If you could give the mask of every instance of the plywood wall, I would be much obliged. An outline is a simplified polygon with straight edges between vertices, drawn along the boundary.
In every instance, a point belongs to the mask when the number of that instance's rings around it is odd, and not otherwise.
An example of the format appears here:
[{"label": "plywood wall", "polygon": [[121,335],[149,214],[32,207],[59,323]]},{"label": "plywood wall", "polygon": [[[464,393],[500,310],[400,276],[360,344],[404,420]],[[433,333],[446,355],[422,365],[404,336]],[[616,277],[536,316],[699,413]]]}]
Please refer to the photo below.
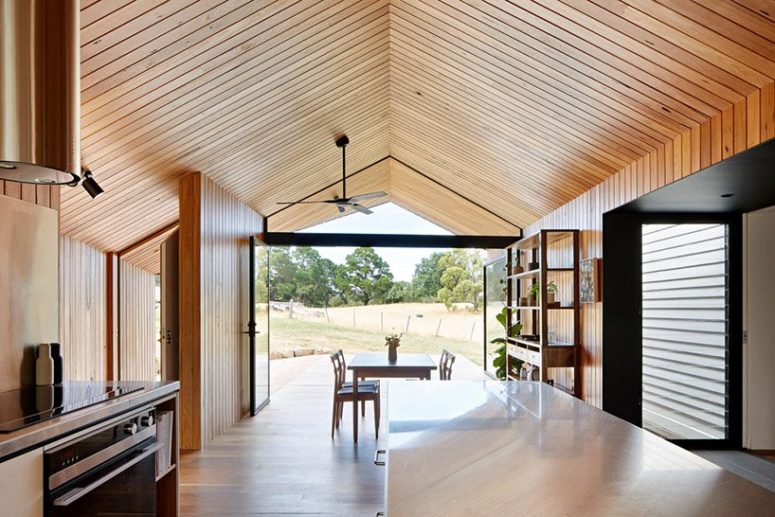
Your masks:
[{"label": "plywood wall", "polygon": [[[775,90],[771,82],[746,98],[680,135],[660,148],[630,164],[616,174],[527,228],[525,233],[530,234],[542,228],[577,228],[581,230],[582,257],[602,257],[602,214],[658,188],[689,175],[721,160],[775,137]],[[602,303],[582,305],[582,398],[595,406],[602,407]]]},{"label": "plywood wall", "polygon": [[60,236],[59,250],[59,301],[59,335],[64,363],[64,378],[71,380],[104,380],[106,376],[106,328],[105,324],[106,304],[106,259],[104,254],[97,249],[65,236]]},{"label": "plywood wall", "polygon": [[158,344],[155,326],[155,275],[150,272],[121,260],[119,264],[119,380],[154,380],[156,369],[156,349]]},{"label": "plywood wall", "polygon": [[182,448],[200,448],[240,420],[245,413],[248,395],[244,389],[246,370],[245,344],[244,337],[247,288],[249,280],[247,273],[248,239],[262,230],[262,217],[202,174],[196,173],[181,179],[180,203],[180,252],[181,352],[180,363],[181,385]]}]

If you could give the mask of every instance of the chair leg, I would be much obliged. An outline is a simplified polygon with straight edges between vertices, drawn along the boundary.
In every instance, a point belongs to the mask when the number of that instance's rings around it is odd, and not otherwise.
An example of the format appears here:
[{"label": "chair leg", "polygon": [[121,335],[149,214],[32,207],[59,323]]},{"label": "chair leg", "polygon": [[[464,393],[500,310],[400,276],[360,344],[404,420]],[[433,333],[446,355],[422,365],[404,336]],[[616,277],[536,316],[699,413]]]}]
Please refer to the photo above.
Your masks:
[{"label": "chair leg", "polygon": [[[366,404],[366,400],[362,400],[361,405],[361,409],[362,417],[365,417]],[[360,380],[364,380],[363,378]]]},{"label": "chair leg", "polygon": [[379,394],[374,400],[374,410],[375,430],[375,434],[377,440],[379,437],[380,413],[380,399]]},{"label": "chair leg", "polygon": [[334,401],[332,409],[331,433],[331,438],[333,439],[334,438],[334,434],[335,426],[337,426],[337,421],[338,405],[336,401]]},{"label": "chair leg", "polygon": [[336,420],[336,427],[338,430],[342,417],[343,407],[343,403],[338,401],[337,405],[336,414],[337,415]]}]

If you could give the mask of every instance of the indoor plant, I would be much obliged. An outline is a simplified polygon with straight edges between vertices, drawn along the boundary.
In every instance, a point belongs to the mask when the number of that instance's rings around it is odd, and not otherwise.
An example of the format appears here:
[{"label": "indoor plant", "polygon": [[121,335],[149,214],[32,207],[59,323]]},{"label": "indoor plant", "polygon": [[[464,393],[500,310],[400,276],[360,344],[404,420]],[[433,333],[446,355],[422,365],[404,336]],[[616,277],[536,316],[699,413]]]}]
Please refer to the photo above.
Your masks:
[{"label": "indoor plant", "polygon": [[537,305],[537,304],[540,299],[540,286],[539,282],[534,282],[529,288],[527,292],[528,306],[533,306]]},{"label": "indoor plant", "polygon": [[[496,338],[491,341],[492,344],[498,344],[502,345],[495,352],[496,356],[493,361],[493,365],[496,369],[495,374],[498,379],[503,380],[507,380],[507,350],[508,340],[505,338]],[[515,337],[519,335],[522,329],[522,325],[519,320],[509,327],[508,322],[508,310],[505,306],[500,313],[496,315],[496,319],[503,327],[506,332],[506,337]],[[512,357],[512,370],[519,372],[522,366],[522,361]]]},{"label": "indoor plant", "polygon": [[558,288],[554,281],[550,281],[546,286],[547,296],[546,300],[548,306],[555,303],[555,299]]},{"label": "indoor plant", "polygon": [[393,363],[397,361],[397,349],[400,344],[400,340],[403,334],[404,333],[398,334],[398,335],[394,333],[385,337],[386,341],[385,346],[389,346],[388,354],[388,358],[389,362]]}]

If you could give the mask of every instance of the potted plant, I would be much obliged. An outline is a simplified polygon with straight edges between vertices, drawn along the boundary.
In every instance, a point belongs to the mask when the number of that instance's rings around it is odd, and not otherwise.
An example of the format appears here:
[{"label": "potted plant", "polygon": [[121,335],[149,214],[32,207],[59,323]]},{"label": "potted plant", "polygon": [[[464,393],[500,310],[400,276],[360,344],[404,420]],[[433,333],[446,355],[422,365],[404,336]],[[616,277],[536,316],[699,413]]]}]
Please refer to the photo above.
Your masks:
[{"label": "potted plant", "polygon": [[527,292],[527,296],[528,302],[527,306],[536,306],[540,298],[540,286],[539,282],[534,282],[530,287]]},{"label": "potted plant", "polygon": [[555,304],[555,300],[558,289],[554,281],[550,281],[546,286],[547,294],[547,305],[551,305]]},{"label": "potted plant", "polygon": [[[491,341],[492,344],[498,344],[502,345],[496,351],[496,357],[493,361],[493,365],[496,369],[495,375],[499,380],[507,380],[507,348],[508,342],[507,338],[496,338]],[[504,307],[500,313],[496,315],[496,319],[503,327],[506,332],[506,337],[515,337],[519,335],[522,329],[522,325],[519,320],[509,327],[508,322],[508,310]],[[522,361],[512,357],[512,370],[519,372],[522,367]]]},{"label": "potted plant", "polygon": [[515,264],[513,272],[513,274],[519,274],[524,272],[524,268],[521,264],[521,253],[518,249],[515,253]]},{"label": "potted plant", "polygon": [[388,355],[388,359],[390,363],[395,363],[397,360],[397,349],[400,345],[400,340],[403,334],[403,333],[397,335],[396,333],[386,336],[386,341],[385,346],[389,346]]}]

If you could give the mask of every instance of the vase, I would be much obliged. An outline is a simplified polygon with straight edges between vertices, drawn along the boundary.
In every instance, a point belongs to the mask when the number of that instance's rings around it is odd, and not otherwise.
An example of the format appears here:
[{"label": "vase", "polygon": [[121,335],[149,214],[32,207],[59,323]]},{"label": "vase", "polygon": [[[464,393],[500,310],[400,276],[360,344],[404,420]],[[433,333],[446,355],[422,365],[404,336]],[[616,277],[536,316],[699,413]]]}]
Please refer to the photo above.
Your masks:
[{"label": "vase", "polygon": [[36,370],[35,376],[36,378],[36,384],[39,386],[44,386],[53,384],[54,378],[54,362],[51,353],[51,348],[49,344],[40,344],[37,349]]},{"label": "vase", "polygon": [[63,379],[63,359],[61,355],[61,345],[58,343],[50,343],[51,351],[51,355],[53,362],[53,383],[58,384],[62,383]]},{"label": "vase", "polygon": [[390,363],[395,363],[397,360],[397,349],[398,345],[389,344],[388,347],[388,359]]}]

